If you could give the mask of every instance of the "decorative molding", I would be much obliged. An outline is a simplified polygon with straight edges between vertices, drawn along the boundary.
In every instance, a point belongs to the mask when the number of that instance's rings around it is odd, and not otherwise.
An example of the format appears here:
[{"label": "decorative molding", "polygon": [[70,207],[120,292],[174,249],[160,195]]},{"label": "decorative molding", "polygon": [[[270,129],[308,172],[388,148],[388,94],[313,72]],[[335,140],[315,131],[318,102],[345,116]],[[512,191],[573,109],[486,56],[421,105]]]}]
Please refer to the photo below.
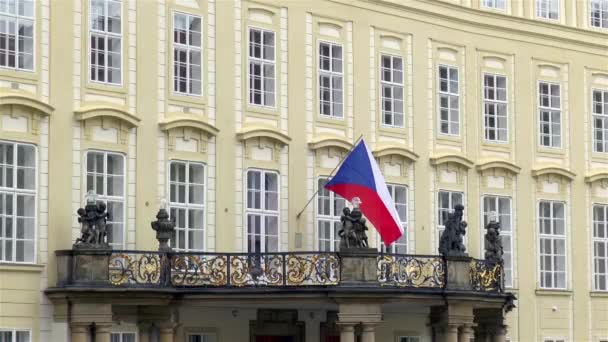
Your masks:
[{"label": "decorative molding", "polygon": [[325,136],[320,136],[314,139],[308,143],[309,148],[314,151],[322,148],[329,147],[333,147],[341,149],[348,151],[353,147],[353,144],[343,137],[335,136],[323,135]]},{"label": "decorative molding", "polygon": [[380,158],[386,156],[396,155],[402,157],[411,162],[415,162],[420,157],[415,153],[404,146],[394,145],[385,145],[377,146],[372,152],[376,158]]},{"label": "decorative molding", "polygon": [[167,131],[178,128],[189,128],[201,130],[209,136],[215,136],[219,133],[219,129],[205,121],[202,118],[190,115],[189,116],[180,115],[176,116],[171,116],[159,124],[161,131]]},{"label": "decorative molding", "polygon": [[467,158],[459,155],[453,154],[442,154],[444,155],[435,156],[430,158],[431,165],[438,166],[444,164],[457,164],[467,170],[474,166],[474,162]]},{"label": "decorative molding", "polygon": [[487,160],[489,161],[479,162],[476,166],[477,170],[480,172],[495,168],[504,170],[513,174],[517,174],[521,171],[520,167],[510,162],[501,160]]},{"label": "decorative molding", "polygon": [[17,105],[26,107],[30,108],[34,110],[38,113],[42,115],[47,116],[51,115],[55,111],[54,107],[35,98],[25,94],[17,93],[8,93],[0,95],[0,105]]},{"label": "decorative molding", "polygon": [[291,140],[289,136],[280,132],[275,128],[268,127],[264,126],[252,126],[244,128],[241,132],[237,133],[237,138],[241,141],[246,141],[255,138],[267,138],[278,142],[282,145],[288,145]]},{"label": "decorative molding", "polygon": [[575,180],[576,174],[566,169],[559,166],[547,166],[532,170],[532,176],[537,178],[542,176],[549,175],[557,175],[567,179],[570,181]]},{"label": "decorative molding", "polygon": [[87,106],[84,106],[75,111],[75,118],[80,121],[85,121],[93,118],[104,117],[109,117],[117,119],[127,124],[129,128],[138,126],[141,119],[124,109],[117,107],[110,106],[106,105],[91,105]]},{"label": "decorative molding", "polygon": [[588,183],[592,183],[601,180],[608,180],[608,170],[599,170],[588,174],[585,178],[585,182]]}]

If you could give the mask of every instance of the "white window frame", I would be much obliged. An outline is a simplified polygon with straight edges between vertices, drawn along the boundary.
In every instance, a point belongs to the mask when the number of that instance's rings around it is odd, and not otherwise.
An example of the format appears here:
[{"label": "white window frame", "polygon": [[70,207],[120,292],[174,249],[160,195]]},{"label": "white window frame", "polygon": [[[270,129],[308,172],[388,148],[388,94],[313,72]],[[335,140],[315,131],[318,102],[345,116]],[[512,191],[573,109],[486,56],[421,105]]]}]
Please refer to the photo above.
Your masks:
[{"label": "white window frame", "polygon": [[[276,64],[277,48],[276,31],[254,26],[249,26],[248,29],[247,42],[248,50],[247,54],[248,58],[247,75],[247,84],[248,104],[251,106],[272,109],[276,109],[277,105],[276,101],[277,97],[277,68]],[[251,72],[251,64],[256,64],[260,66],[261,76],[260,83],[261,89],[260,88],[261,104],[257,104],[252,101]],[[269,93],[265,88],[264,80],[271,78],[264,75],[264,67],[268,65],[272,65],[274,72],[274,76],[272,77],[274,88],[272,92],[272,105],[266,104],[264,94]],[[253,57],[251,54],[251,34],[252,30],[259,31],[261,34],[261,44],[260,48],[261,58]],[[273,60],[265,59],[263,54],[264,44],[264,33],[271,33],[273,36]]]},{"label": "white window frame", "polygon": [[[90,153],[101,153],[104,157],[103,165],[104,169],[101,174],[103,177],[103,194],[96,194],[98,201],[103,201],[107,205],[107,201],[118,202],[122,201],[123,205],[123,233],[122,231],[123,241],[119,243],[113,242],[112,243],[108,242],[114,249],[124,249],[127,242],[127,226],[128,222],[127,213],[127,184],[128,166],[127,164],[128,160],[126,155],[117,152],[105,150],[90,149],[85,152],[84,173],[84,184],[83,188],[87,193],[88,177],[89,172],[87,168],[88,164],[88,160]],[[107,155],[113,155],[120,156],[123,160],[123,197],[113,196],[107,196],[107,182],[108,178],[107,167]],[[107,223],[114,222],[114,218],[110,216]],[[99,172],[95,172],[95,174],[99,174]]]},{"label": "white window frame", "polygon": [[[460,86],[460,75],[458,66],[443,64],[439,64],[437,70],[437,106],[438,110],[437,114],[438,130],[439,134],[449,136],[460,136]],[[458,117],[457,121],[451,121],[451,112],[453,109],[451,106],[451,100],[455,97],[459,106],[456,110]],[[446,81],[448,86],[448,91],[441,91],[441,84],[442,80],[441,75],[441,69],[446,67],[447,77]],[[451,82],[453,82],[450,77],[450,71],[455,69],[458,76],[457,83],[457,92],[452,91]],[[442,109],[448,110],[448,121],[442,119],[441,115]],[[443,97],[447,98],[448,107],[444,107],[440,104]],[[442,125],[443,122],[447,123],[448,132],[443,132]]]},{"label": "white window frame", "polygon": [[[105,25],[105,31],[94,30],[92,27],[92,2],[95,0],[89,0],[89,16],[87,25],[88,31],[88,50],[87,54],[88,58],[87,62],[88,68],[89,82],[106,85],[117,86],[122,86],[124,81],[124,61],[124,50],[123,46],[124,42],[124,4],[122,0],[98,0],[103,1],[105,13],[106,13],[104,27]],[[91,62],[92,50],[91,39],[93,36],[102,37],[104,40],[104,44],[105,50],[103,50],[104,54],[104,81],[94,80],[92,71],[93,65]],[[108,59],[109,52],[108,43],[109,38],[120,39],[120,82],[108,82],[108,76],[109,72]],[[119,3],[121,11],[120,14],[121,29],[119,34],[110,32],[107,30],[108,24],[108,3],[110,2]],[[99,69],[98,64],[95,69]]]},{"label": "white window frame", "polygon": [[[566,220],[567,214],[567,210],[566,203],[562,201],[540,199],[537,204],[538,236],[538,256],[539,260],[538,269],[538,284],[541,289],[552,289],[563,290],[567,289],[569,285],[568,272],[568,253],[567,224]],[[556,218],[554,214],[554,208],[555,204],[559,204],[563,205],[563,219],[564,231],[562,236],[554,233],[551,234],[541,233],[541,219],[549,219],[552,232],[555,230],[555,222],[561,218]],[[557,254],[555,250],[555,242],[560,240],[564,242],[564,287],[559,287],[556,285],[558,276],[556,268],[555,258],[563,255]],[[550,217],[542,217],[540,207],[542,203],[550,203]],[[551,252],[542,254],[541,244],[545,240],[551,241]],[[551,257],[551,269],[545,270],[542,269],[543,262],[542,259],[546,256]],[[552,286],[543,285],[544,280],[543,273],[551,273],[551,278]]]},{"label": "white window frame", "polygon": [[118,335],[120,336],[119,340],[121,340],[118,342],[123,342],[123,339],[124,335],[133,335],[135,338],[134,342],[138,342],[138,333],[133,331],[112,331],[110,334],[110,342],[112,339],[113,334],[114,336]]},{"label": "white window frame", "polygon": [[[510,230],[506,231],[501,229],[500,236],[509,236],[510,240],[510,248],[509,255],[511,268],[508,272],[505,267],[505,287],[509,288],[513,288],[515,251],[514,246],[514,223],[515,221],[513,217],[513,198],[509,196],[488,193],[483,195],[481,199],[481,203],[482,207],[481,212],[482,217],[481,218],[482,225],[481,244],[482,256],[483,254],[485,239],[485,234],[486,218],[490,213],[485,206],[485,199],[492,198],[495,208],[499,208],[499,199],[508,199],[509,203],[509,213],[508,213],[510,224]],[[497,210],[495,213],[499,222],[500,222],[500,214]],[[511,276],[507,277],[507,273]],[[504,241],[503,246],[504,248]]]},{"label": "white window frame", "polygon": [[[505,11],[507,7],[507,3],[505,3],[509,0],[482,0],[481,3],[482,7],[484,8],[496,10]],[[501,3],[502,1],[502,7],[499,7],[498,4]]]},{"label": "white window frame", "polygon": [[393,200],[396,208],[398,204],[395,201],[395,192],[397,188],[403,188],[405,195],[405,202],[398,205],[405,205],[405,218],[399,217],[400,223],[403,229],[403,235],[397,240],[390,245],[388,251],[381,238],[379,235],[377,240],[380,244],[381,250],[387,253],[397,254],[396,249],[399,245],[405,247],[405,252],[400,254],[405,254],[409,253],[410,247],[408,230],[409,214],[409,188],[406,184],[401,184],[387,183],[387,187],[390,195]]},{"label": "white window frame", "polygon": [[[561,0],[536,0],[535,4],[536,8],[536,17],[540,19],[550,20],[555,21],[559,21],[561,17]],[[552,7],[555,6],[556,12],[556,16],[553,18],[551,17],[552,13]]]},{"label": "white window frame", "polygon": [[[608,215],[608,204],[602,203],[593,203],[592,208],[592,258],[593,280],[593,290],[596,291],[608,292]],[[603,213],[603,220],[601,221],[597,220],[595,214],[596,208],[600,208]],[[597,230],[602,229],[598,225],[603,225],[603,237],[597,236],[600,234],[596,234]],[[604,283],[604,288],[599,288],[599,279],[603,277]],[[600,260],[604,262],[604,269],[600,271],[598,263]],[[598,256],[597,252],[599,248],[603,249],[603,256]]]},{"label": "white window frame", "polygon": [[[317,81],[318,85],[317,89],[318,105],[318,112],[321,117],[339,120],[343,120],[345,115],[344,110],[344,97],[345,90],[344,87],[344,72],[345,68],[344,49],[343,44],[335,42],[323,40],[319,40],[317,46]],[[329,86],[330,97],[329,105],[330,114],[323,114],[321,109],[322,105],[321,90],[321,84],[320,80],[322,76],[329,77]],[[334,103],[338,103],[333,99],[333,81],[334,77],[340,77],[341,81],[341,96],[340,101],[341,113],[339,116],[334,114]],[[322,70],[320,61],[321,57],[321,44],[327,44],[330,46],[330,70]],[[339,46],[341,50],[341,72],[333,71],[333,64],[331,61],[333,58],[333,46]]]},{"label": "white window frame", "polygon": [[[316,235],[315,239],[317,250],[329,252],[336,252],[339,248],[340,239],[335,228],[336,223],[341,228],[341,223],[340,218],[342,214],[341,209],[336,207],[335,202],[338,201],[344,201],[344,206],[348,206],[348,201],[337,194],[331,191],[320,188],[315,208],[315,219]],[[330,222],[331,226],[330,235],[330,240],[320,238],[321,231],[320,226],[320,221],[326,222]],[[319,199],[322,197],[327,197],[329,202],[329,215],[321,214],[320,213]],[[315,184],[319,187],[321,182],[327,183],[330,178],[328,177],[318,177]],[[321,249],[321,241],[330,241],[330,250]],[[328,196],[322,196],[321,191],[327,191]],[[339,210],[336,213],[334,209]]]},{"label": "white window frame", "polygon": [[[206,208],[207,194],[207,173],[206,164],[199,162],[180,160],[170,160],[168,166],[168,178],[167,183],[169,187],[168,189],[169,197],[168,195],[169,211],[170,213],[174,209],[186,210],[184,228],[175,228],[175,240],[171,241],[175,250],[184,252],[193,251],[203,252],[207,250],[207,238],[206,234],[207,214]],[[194,164],[202,167],[203,171],[203,204],[197,204],[189,203],[190,187],[190,165]],[[190,210],[203,210],[203,225],[201,228],[193,229],[189,228],[189,216],[188,214]],[[203,246],[201,249],[189,248],[189,236],[188,232],[191,230],[198,230],[202,231],[203,239]],[[185,203],[171,201],[171,184],[179,184],[185,186]],[[171,166],[174,164],[181,164],[185,166],[185,183],[178,182],[171,180]],[[177,243],[179,230],[183,230],[185,239],[184,244],[185,248],[180,250],[178,241]]]},{"label": "white window frame", "polygon": [[543,342],[567,342],[567,339],[560,337],[544,337],[543,340]]},{"label": "white window frame", "polygon": [[[601,29],[608,29],[608,0],[589,0],[589,24],[592,28]],[[599,18],[594,18],[593,13],[594,15],[595,10],[599,12]],[[593,8],[597,6],[597,8]],[[598,23],[598,25],[595,24]]]},{"label": "white window frame", "polygon": [[[593,151],[599,153],[608,153],[608,89],[592,88],[591,91],[591,104],[592,126],[592,137]],[[601,100],[598,104],[600,105],[602,113],[597,113],[596,111],[595,92],[600,92],[601,96]],[[596,120],[602,119],[602,127],[598,128],[596,125]],[[597,139],[597,131],[601,132],[602,137],[601,141]],[[601,142],[602,150],[598,150],[597,146],[598,142]]]},{"label": "white window frame", "polygon": [[[442,224],[440,224],[441,213],[443,212],[452,213],[454,209],[455,204],[453,196],[456,194],[461,194],[462,204],[463,206],[466,202],[465,195],[464,191],[453,190],[443,189],[439,189],[436,193],[436,210],[435,214],[436,220],[436,230],[437,234],[436,241],[436,245],[439,246],[439,242],[441,237],[442,232],[445,230],[445,226]],[[445,192],[449,193],[448,208],[442,208],[439,206],[440,202],[440,193]],[[466,244],[466,240],[464,243]]]},{"label": "white window frame", "polygon": [[[13,238],[11,239],[13,243],[11,260],[6,260],[3,254],[7,252],[2,248],[2,254],[0,254],[0,263],[34,264],[37,262],[38,234],[38,178],[39,168],[38,157],[39,159],[38,149],[36,145],[11,141],[0,140],[0,143],[13,145],[13,162],[12,166],[13,170],[13,187],[0,187],[0,193],[12,194],[13,198],[13,207],[14,215],[12,215],[13,219]],[[16,206],[17,196],[20,195],[34,196],[34,222],[33,251],[33,256],[32,261],[16,261],[17,249],[16,242],[19,240],[27,240],[25,239],[16,239],[17,231],[17,204]],[[23,145],[33,147],[35,156],[34,177],[35,183],[33,189],[17,189],[17,170],[19,169],[17,165],[18,149],[19,145]],[[4,242],[7,238],[3,238],[0,243]],[[6,236],[6,234],[1,235]]]},{"label": "white window frame", "polygon": [[[36,52],[37,48],[36,43],[36,35],[37,31],[36,18],[36,1],[34,0],[29,1],[19,0],[15,0],[15,13],[3,12],[0,7],[0,18],[4,18],[7,22],[11,21],[15,23],[15,67],[8,66],[8,54],[7,57],[6,65],[0,65],[0,68],[5,69],[21,71],[32,72],[36,69]],[[19,35],[19,25],[21,21],[30,21],[32,24],[32,68],[19,68]],[[23,15],[19,15],[18,10],[19,4],[24,2],[32,2],[32,16],[30,17]],[[7,50],[8,53],[8,42],[6,42]]]},{"label": "white window frame", "polygon": [[[509,102],[508,79],[507,75],[484,72],[482,75],[482,97],[483,101],[482,105],[483,115],[483,127],[484,141],[486,142],[504,144],[509,142]],[[505,79],[505,100],[499,100],[497,96],[497,80],[500,76]],[[498,109],[500,105],[505,105],[505,128],[501,128],[499,124],[499,118]],[[494,87],[486,87],[485,80],[487,76],[493,77]],[[491,88],[495,94],[493,99],[486,98],[486,88]],[[495,107],[494,115],[486,112],[486,105],[490,105]],[[494,126],[489,128],[487,122],[490,118],[494,118]],[[490,140],[489,136],[489,130],[495,130],[495,138]],[[505,131],[505,139],[500,139],[499,131]]]},{"label": "white window frame", "polygon": [[[400,128],[405,128],[405,82],[405,61],[402,56],[385,53],[380,53],[379,77],[380,85],[380,101],[381,123],[383,127]],[[402,98],[402,109],[401,113],[395,111],[395,102],[394,90],[401,88]],[[395,59],[401,59],[401,82],[394,82],[394,75],[395,71],[394,64]],[[391,81],[384,80],[384,69],[382,62],[385,57],[390,58],[390,64],[389,71],[391,75]],[[391,111],[385,111],[384,107],[385,99],[391,101]],[[391,97],[389,98],[385,97],[384,91],[384,87],[389,87],[391,90]],[[390,115],[392,123],[390,124],[385,122],[385,113]],[[395,124],[396,118],[399,114],[401,117],[401,125]]]},{"label": "white window frame", "polygon": [[[268,246],[266,246],[266,236],[272,236],[267,233],[266,217],[276,217],[277,223],[277,248],[276,252],[279,252],[281,248],[281,208],[280,204],[281,200],[281,192],[280,173],[274,170],[253,168],[246,169],[245,178],[246,191],[245,196],[245,222],[246,248],[249,253],[259,253],[274,252],[268,250]],[[260,209],[254,208],[250,208],[248,198],[249,191],[248,184],[248,177],[250,172],[256,172],[260,173]],[[265,193],[269,191],[264,187],[265,174],[274,174],[277,179],[277,209],[276,210],[265,209],[266,204],[265,197]],[[250,251],[249,246],[251,235],[248,230],[248,221],[249,215],[255,215],[261,217],[260,221],[261,225],[260,234],[260,251]]]},{"label": "white window frame", "polygon": [[7,341],[10,342],[17,342],[17,333],[20,332],[27,332],[29,335],[29,341],[25,341],[27,342],[31,342],[32,340],[32,330],[30,329],[16,328],[8,328],[0,327],[0,333],[7,332],[11,332],[11,337],[12,341]]},{"label": "white window frame", "polygon": [[[537,91],[537,100],[539,123],[539,145],[545,148],[553,148],[558,149],[562,147],[562,127],[563,115],[561,103],[562,102],[561,85],[560,83],[552,82],[542,80],[538,82]],[[554,96],[551,95],[553,87],[557,87],[558,91],[557,100],[557,106],[553,104]],[[541,88],[543,85],[547,86],[549,90],[549,94],[541,94]],[[549,106],[543,106],[542,96],[548,96]],[[549,121],[543,120],[543,112],[549,112]],[[559,121],[555,122],[553,120],[553,113],[559,113]],[[543,133],[543,125],[548,125],[549,129],[549,133]],[[549,138],[549,145],[544,144],[543,140],[544,136]],[[559,128],[557,132],[552,129],[556,123]],[[556,137],[558,138],[556,144]]]},{"label": "white window frame", "polygon": [[[204,89],[203,78],[204,80],[203,45],[204,41],[203,36],[203,28],[204,26],[203,17],[189,13],[177,11],[173,11],[173,25],[171,42],[172,40],[172,56],[173,92],[174,94],[184,96],[192,96],[197,97],[202,96]],[[176,16],[185,16],[188,21],[192,18],[199,18],[201,27],[200,36],[200,46],[191,45],[190,38],[190,34],[191,30],[188,28],[186,29],[187,43],[185,44],[177,43],[175,40],[175,32],[176,28],[175,23]],[[176,50],[185,51],[187,60],[186,63],[187,74],[186,79],[186,92],[179,91],[179,87],[176,83],[178,77],[175,73],[176,60],[175,55]],[[191,78],[190,76],[193,64],[190,56],[192,51],[199,52],[200,58],[199,62],[200,72],[200,79],[198,80],[200,84],[200,93],[193,92],[191,88]]]}]

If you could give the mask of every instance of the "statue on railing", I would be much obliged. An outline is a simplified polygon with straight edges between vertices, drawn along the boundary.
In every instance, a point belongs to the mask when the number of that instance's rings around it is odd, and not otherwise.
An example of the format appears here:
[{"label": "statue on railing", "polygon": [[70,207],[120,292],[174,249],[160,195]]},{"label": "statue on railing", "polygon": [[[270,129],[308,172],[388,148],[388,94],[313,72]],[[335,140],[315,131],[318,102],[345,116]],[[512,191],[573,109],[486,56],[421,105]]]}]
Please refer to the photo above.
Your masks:
[{"label": "statue on railing", "polygon": [[454,205],[454,212],[449,214],[446,222],[445,223],[445,228],[440,238],[439,248],[438,249],[440,254],[444,256],[466,256],[466,248],[464,245],[463,237],[466,233],[466,229],[467,225],[466,221],[463,221],[463,214],[464,206],[460,204]]},{"label": "statue on railing", "polygon": [[81,225],[81,237],[77,239],[72,248],[85,249],[89,248],[102,249],[109,249],[110,247],[106,240],[107,234],[107,222],[109,215],[106,211],[106,204],[101,201],[97,201],[96,196],[93,190],[89,190],[86,196],[86,204],[84,208],[77,209],[78,221]]},{"label": "statue on railing", "polygon": [[366,225],[366,220],[363,216],[359,208],[361,201],[357,196],[352,199],[353,207],[352,211],[347,206],[343,210],[343,214],[341,217],[342,228],[338,234],[341,238],[340,245],[340,250],[351,248],[368,248],[368,239],[366,233],[368,229]]},{"label": "statue on railing", "polygon": [[486,262],[493,264],[502,263],[504,251],[503,250],[502,239],[500,235],[501,226],[499,222],[496,220],[495,213],[491,213],[489,221],[485,228],[486,228],[485,241],[484,245],[485,251],[485,258]]}]

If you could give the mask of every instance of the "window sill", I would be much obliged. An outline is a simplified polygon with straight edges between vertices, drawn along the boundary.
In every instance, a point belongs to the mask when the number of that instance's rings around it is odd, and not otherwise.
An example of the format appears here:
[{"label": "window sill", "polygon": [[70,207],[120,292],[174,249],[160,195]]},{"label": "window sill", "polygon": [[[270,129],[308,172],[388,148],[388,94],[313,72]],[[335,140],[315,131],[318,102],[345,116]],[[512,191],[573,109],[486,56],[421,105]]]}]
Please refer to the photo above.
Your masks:
[{"label": "window sill", "polygon": [[41,264],[13,263],[6,263],[0,262],[0,272],[5,271],[29,272],[39,273],[42,272],[46,265]]},{"label": "window sill", "polygon": [[539,296],[572,296],[572,292],[571,290],[553,289],[536,289],[535,293]]},{"label": "window sill", "polygon": [[591,291],[590,293],[590,297],[607,298],[608,298],[608,291]]}]

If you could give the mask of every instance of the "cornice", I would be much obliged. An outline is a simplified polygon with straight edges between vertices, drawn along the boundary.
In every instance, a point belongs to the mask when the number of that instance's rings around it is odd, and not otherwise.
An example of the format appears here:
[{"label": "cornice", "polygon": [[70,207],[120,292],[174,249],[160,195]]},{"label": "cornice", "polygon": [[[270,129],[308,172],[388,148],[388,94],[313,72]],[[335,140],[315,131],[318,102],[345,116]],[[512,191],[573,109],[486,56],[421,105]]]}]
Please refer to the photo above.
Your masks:
[{"label": "cornice", "polygon": [[376,147],[372,152],[376,158],[391,155],[397,155],[407,159],[411,161],[416,161],[419,157],[417,154],[401,145],[391,144],[389,145],[381,145]]},{"label": "cornice", "polygon": [[75,116],[77,120],[84,121],[94,118],[99,117],[111,117],[119,120],[125,123],[131,127],[137,127],[141,119],[126,110],[119,107],[115,107],[107,105],[88,105],[81,107],[75,111]]},{"label": "cornice", "polygon": [[608,179],[608,170],[604,169],[600,170],[598,170],[594,172],[592,172],[586,175],[585,180],[586,183],[592,183],[599,180],[603,180]]},{"label": "cornice", "polygon": [[510,172],[514,174],[518,174],[521,170],[520,167],[510,162],[502,160],[488,160],[477,163],[476,167],[478,171],[482,172],[489,169],[496,168],[502,169]]},{"label": "cornice", "polygon": [[50,115],[55,111],[54,107],[31,96],[21,93],[14,93],[11,92],[0,95],[0,105],[18,105],[30,108],[35,110],[39,113],[46,116]]},{"label": "cornice", "polygon": [[265,137],[277,141],[283,145],[288,145],[291,140],[290,137],[280,132],[276,128],[265,126],[259,126],[251,126],[244,128],[241,132],[237,133],[237,138],[241,141],[245,141],[254,138],[261,137]]},{"label": "cornice", "polygon": [[159,124],[161,130],[166,131],[176,128],[191,128],[198,129],[204,132],[209,136],[215,136],[219,133],[219,129],[205,121],[203,118],[198,117],[192,116],[174,116],[167,119]]},{"label": "cornice", "polygon": [[316,138],[312,141],[308,143],[310,149],[315,150],[326,147],[336,147],[349,151],[353,146],[353,144],[344,138],[339,136],[328,135],[324,135]]},{"label": "cornice", "polygon": [[474,166],[474,162],[463,156],[455,154],[444,154],[436,156],[430,158],[431,165],[437,166],[448,163],[458,164],[466,169],[470,169]]},{"label": "cornice", "polygon": [[535,177],[539,177],[544,175],[555,174],[566,178],[571,181],[575,179],[576,175],[576,174],[567,169],[564,168],[559,166],[544,166],[546,167],[542,167],[532,170],[532,175]]},{"label": "cornice", "polygon": [[[606,50],[608,45],[604,42],[608,39],[608,34],[596,31],[533,19],[520,17],[512,15],[465,7],[455,3],[433,0],[412,0],[401,3],[385,0],[360,0],[356,2],[344,0],[329,0],[333,2],[399,16],[393,9],[409,12],[423,17],[417,20],[447,27],[446,23],[469,25],[472,29],[461,31],[481,33],[477,30],[481,27],[504,32],[509,32],[520,35],[539,39],[547,41],[546,45],[551,45],[551,41],[557,41],[572,45],[591,47]],[[540,32],[532,28],[540,28],[544,31],[553,29],[556,33]],[[376,6],[383,6],[387,8],[383,11],[375,8],[370,8],[370,4]],[[589,38],[598,40],[596,43]],[[485,22],[480,18],[485,17]]]}]

